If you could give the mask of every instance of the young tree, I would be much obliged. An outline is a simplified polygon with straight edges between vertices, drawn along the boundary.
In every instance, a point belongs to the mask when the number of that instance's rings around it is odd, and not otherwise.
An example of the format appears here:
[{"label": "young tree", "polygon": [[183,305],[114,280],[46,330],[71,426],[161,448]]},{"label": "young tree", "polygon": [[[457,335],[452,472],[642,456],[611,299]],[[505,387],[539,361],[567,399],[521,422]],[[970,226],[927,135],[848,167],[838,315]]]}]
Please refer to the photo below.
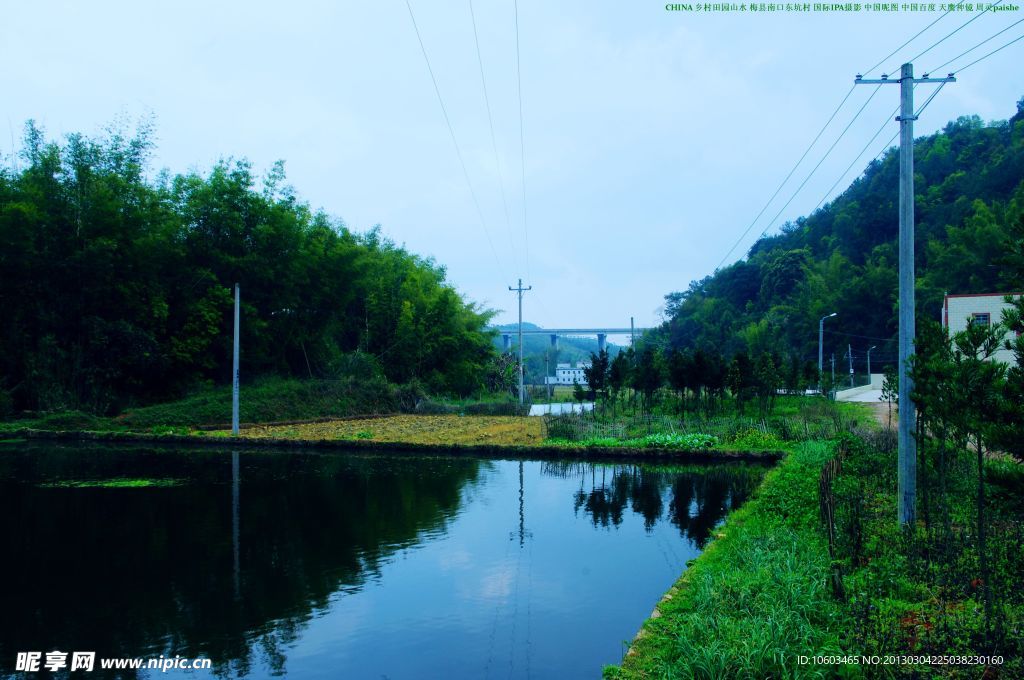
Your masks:
[{"label": "young tree", "polygon": [[632,347],[625,351],[620,351],[611,362],[608,377],[608,385],[610,392],[613,405],[617,405],[620,396],[623,389],[629,385],[631,381],[632,360],[633,352]]},{"label": "young tree", "polygon": [[977,534],[981,576],[984,586],[986,637],[991,620],[992,596],[986,542],[984,452],[993,428],[992,415],[999,411],[1001,386],[1007,367],[1000,362],[991,361],[991,357],[1000,346],[1003,334],[1001,325],[970,324],[965,330],[956,334],[953,338],[954,347],[953,356],[952,388],[958,396],[960,408],[956,410],[954,422],[965,436],[968,442],[973,438],[976,452],[978,482],[977,491]]},{"label": "young tree", "polygon": [[632,374],[632,387],[642,394],[641,408],[643,413],[649,413],[654,393],[663,385],[664,379],[663,369],[660,354],[653,348],[649,346],[643,349],[638,357],[636,366]]},{"label": "young tree", "polygon": [[609,355],[607,349],[601,349],[597,354],[591,353],[591,359],[590,366],[583,369],[583,372],[589,387],[590,392],[599,402],[607,399],[609,368]]},{"label": "young tree", "polygon": [[880,401],[885,401],[888,405],[888,429],[892,429],[892,407],[894,403],[898,403],[898,397],[899,393],[898,384],[898,374],[895,367],[887,367],[884,372]]},{"label": "young tree", "polygon": [[673,350],[666,356],[666,369],[669,385],[677,394],[680,400],[680,412],[684,413],[686,409],[686,391],[691,382],[691,375],[693,368],[692,357],[686,352]]},{"label": "young tree", "polygon": [[767,352],[763,352],[758,358],[754,373],[754,379],[759,400],[759,410],[762,417],[773,411],[776,393],[780,381],[774,358]]}]

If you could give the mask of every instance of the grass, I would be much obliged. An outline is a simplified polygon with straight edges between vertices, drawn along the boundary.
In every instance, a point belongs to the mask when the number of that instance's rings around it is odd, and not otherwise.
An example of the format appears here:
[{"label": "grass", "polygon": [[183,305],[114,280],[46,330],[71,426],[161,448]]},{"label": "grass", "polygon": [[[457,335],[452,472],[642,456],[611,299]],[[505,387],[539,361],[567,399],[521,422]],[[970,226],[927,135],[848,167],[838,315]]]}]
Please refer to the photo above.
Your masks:
[{"label": "grass", "polygon": [[[305,380],[278,378],[265,378],[251,385],[243,385],[240,392],[240,422],[245,423],[267,423],[407,412],[431,414],[520,415],[522,408],[507,395],[488,395],[475,399],[427,399],[416,387],[392,385],[380,379]],[[176,401],[129,409],[115,417],[104,417],[79,411],[68,411],[0,422],[0,434],[24,428],[57,431],[117,431],[159,434],[187,434],[191,429],[229,424],[231,420],[231,387],[208,387]]]},{"label": "grass", "polygon": [[[240,421],[252,423],[348,416],[370,413],[391,413],[399,410],[399,404],[393,387],[382,381],[349,379],[335,381],[319,380],[269,379],[250,386],[243,386],[240,392]],[[229,387],[206,389],[179,401],[129,410],[112,421],[133,430],[142,430],[163,426],[196,426],[231,423],[231,391]]]},{"label": "grass", "polygon": [[695,450],[709,449],[715,447],[719,442],[717,437],[700,433],[674,434],[658,433],[641,437],[625,439],[620,439],[613,437],[594,437],[581,440],[574,440],[554,438],[550,438],[544,443],[569,448],[607,447],[620,448],[660,448],[684,450],[690,451]]},{"label": "grass", "polygon": [[[766,478],[749,503],[730,515],[713,542],[669,592],[643,628],[623,664],[605,668],[605,678],[921,677],[1024,677],[1024,513],[1024,466],[1002,455],[986,461],[986,507],[992,614],[986,624],[976,530],[976,475],[972,473],[973,452],[953,453],[949,478],[939,481],[934,464],[934,441],[923,446],[918,469],[918,524],[907,532],[896,523],[896,463],[892,434],[869,421],[855,436],[844,434],[846,454],[833,486],[836,502],[836,560],[831,561],[819,509],[818,479],[824,463],[833,455],[834,444],[810,441],[798,444]],[[1000,666],[918,666],[799,665],[799,655],[914,655],[998,655],[1005,661]],[[830,579],[834,567],[842,574],[844,597],[833,596]]]},{"label": "grass", "polygon": [[724,407],[712,415],[690,412],[682,414],[663,407],[650,414],[639,414],[633,409],[604,406],[597,413],[573,414],[546,417],[551,438],[574,440],[615,438],[623,441],[654,435],[671,435],[697,433],[716,437],[722,445],[738,449],[777,449],[785,447],[788,443],[812,440],[827,440],[871,418],[870,413],[859,404],[830,402],[820,397],[796,396],[779,396],[772,412],[762,416],[749,407],[741,414],[728,399]]},{"label": "grass", "polygon": [[714,541],[679,580],[658,608],[660,615],[648,620],[622,666],[605,668],[605,678],[746,678],[815,677],[823,675],[821,668],[797,665],[797,655],[838,654],[842,651],[839,634],[844,618],[841,608],[832,598],[826,584],[830,564],[826,545],[817,524],[817,476],[822,464],[833,454],[829,444],[806,443],[799,446],[766,476],[755,497],[730,516]]},{"label": "grass", "polygon": [[138,478],[113,478],[111,479],[79,480],[64,480],[38,484],[42,488],[139,488],[170,487],[182,484],[182,480],[172,479]]},{"label": "grass", "polygon": [[[273,438],[319,440],[360,440],[422,444],[480,444],[525,446],[541,444],[544,439],[543,420],[538,418],[499,416],[415,415],[400,415],[380,418],[275,426],[259,426],[242,430],[241,436],[249,438]],[[211,435],[222,436],[227,432],[221,431]]]}]

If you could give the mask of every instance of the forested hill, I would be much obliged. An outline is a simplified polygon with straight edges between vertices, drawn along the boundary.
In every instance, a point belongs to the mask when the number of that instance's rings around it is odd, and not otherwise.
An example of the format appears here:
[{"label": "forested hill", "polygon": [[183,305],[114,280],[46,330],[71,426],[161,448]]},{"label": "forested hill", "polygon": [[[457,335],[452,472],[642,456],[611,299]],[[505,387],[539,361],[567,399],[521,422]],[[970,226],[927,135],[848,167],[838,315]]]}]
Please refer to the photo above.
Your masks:
[{"label": "forested hill", "polygon": [[[897,321],[898,148],[878,159],[837,199],[809,216],[784,225],[780,233],[759,239],[744,259],[690,285],[688,290],[666,295],[666,323],[660,331],[663,340],[673,347],[717,350],[728,356],[745,350],[756,356],[764,351],[816,360],[819,318],[836,311],[840,316],[827,322],[826,355],[834,349],[839,358],[851,343],[858,357],[871,345],[879,345],[873,358],[894,358]],[[938,320],[944,293],[1002,292],[1024,288],[1017,269],[1003,266],[1011,239],[1021,240],[1024,216],[1024,98],[1010,120],[985,124],[976,116],[959,118],[935,134],[915,141],[917,315]]]},{"label": "forested hill", "polygon": [[485,328],[490,314],[465,301],[445,279],[444,268],[392,244],[375,229],[360,235],[297,199],[279,164],[260,182],[247,162],[220,162],[207,174],[145,176],[152,135],[146,126],[131,134],[112,132],[101,140],[72,134],[60,143],[49,141],[32,122],[27,126],[21,157],[0,164],[0,399],[8,408],[48,410],[79,408],[100,412],[175,396],[200,383],[228,383],[231,375],[232,285],[238,281],[242,292],[242,376],[246,380],[270,374],[331,379],[348,373],[356,362],[362,375],[380,374],[397,383],[417,379],[437,392],[468,393],[482,386],[486,364],[495,354]]}]

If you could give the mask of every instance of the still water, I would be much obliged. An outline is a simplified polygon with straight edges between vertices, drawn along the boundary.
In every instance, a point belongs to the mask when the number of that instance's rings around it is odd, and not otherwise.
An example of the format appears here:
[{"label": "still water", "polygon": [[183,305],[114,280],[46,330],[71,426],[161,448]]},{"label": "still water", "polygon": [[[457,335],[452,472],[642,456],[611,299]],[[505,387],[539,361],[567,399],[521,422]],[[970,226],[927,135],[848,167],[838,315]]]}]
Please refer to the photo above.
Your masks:
[{"label": "still water", "polygon": [[711,529],[754,490],[766,468],[751,465],[671,466],[630,463],[606,464],[279,451],[222,451],[0,443],[0,534],[5,542],[0,568],[0,676],[13,673],[17,651],[94,651],[100,657],[206,657],[214,669],[186,676],[333,678],[596,678],[604,664],[617,663],[642,621],[707,540]]}]

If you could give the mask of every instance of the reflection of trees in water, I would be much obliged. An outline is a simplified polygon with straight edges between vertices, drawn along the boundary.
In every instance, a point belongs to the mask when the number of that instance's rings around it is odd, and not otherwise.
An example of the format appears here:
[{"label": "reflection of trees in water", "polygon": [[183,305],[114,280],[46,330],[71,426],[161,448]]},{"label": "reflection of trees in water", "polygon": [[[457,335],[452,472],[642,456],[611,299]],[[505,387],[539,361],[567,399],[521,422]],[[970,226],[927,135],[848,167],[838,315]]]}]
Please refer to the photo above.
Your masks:
[{"label": "reflection of trees in water", "polygon": [[82,465],[89,452],[51,452],[40,456],[38,450],[0,462],[0,478],[23,480],[120,477],[188,477],[189,485],[152,489],[40,488],[22,483],[0,485],[0,532],[8,543],[8,558],[0,562],[0,599],[6,611],[0,623],[0,658],[13,659],[18,650],[88,650],[107,657],[174,655],[210,657],[219,674],[246,674],[257,656],[274,672],[284,672],[285,653],[316,610],[325,608],[334,592],[358,590],[395,551],[418,542],[424,532],[441,531],[458,510],[463,489],[478,479],[483,462],[467,459],[400,459],[388,461],[332,456],[242,454],[238,532],[240,575],[236,597],[235,584],[230,457],[208,453],[181,456],[168,452],[97,456]]},{"label": "reflection of trees in water", "polygon": [[679,528],[681,534],[703,548],[713,527],[730,511],[745,502],[767,469],[760,465],[666,466],[638,464],[614,465],[558,461],[543,464],[543,474],[564,478],[579,478],[580,485],[574,495],[574,509],[578,514],[581,509],[589,515],[595,526],[620,526],[627,506],[635,513],[643,517],[645,528],[650,532],[659,519],[667,519]]}]

